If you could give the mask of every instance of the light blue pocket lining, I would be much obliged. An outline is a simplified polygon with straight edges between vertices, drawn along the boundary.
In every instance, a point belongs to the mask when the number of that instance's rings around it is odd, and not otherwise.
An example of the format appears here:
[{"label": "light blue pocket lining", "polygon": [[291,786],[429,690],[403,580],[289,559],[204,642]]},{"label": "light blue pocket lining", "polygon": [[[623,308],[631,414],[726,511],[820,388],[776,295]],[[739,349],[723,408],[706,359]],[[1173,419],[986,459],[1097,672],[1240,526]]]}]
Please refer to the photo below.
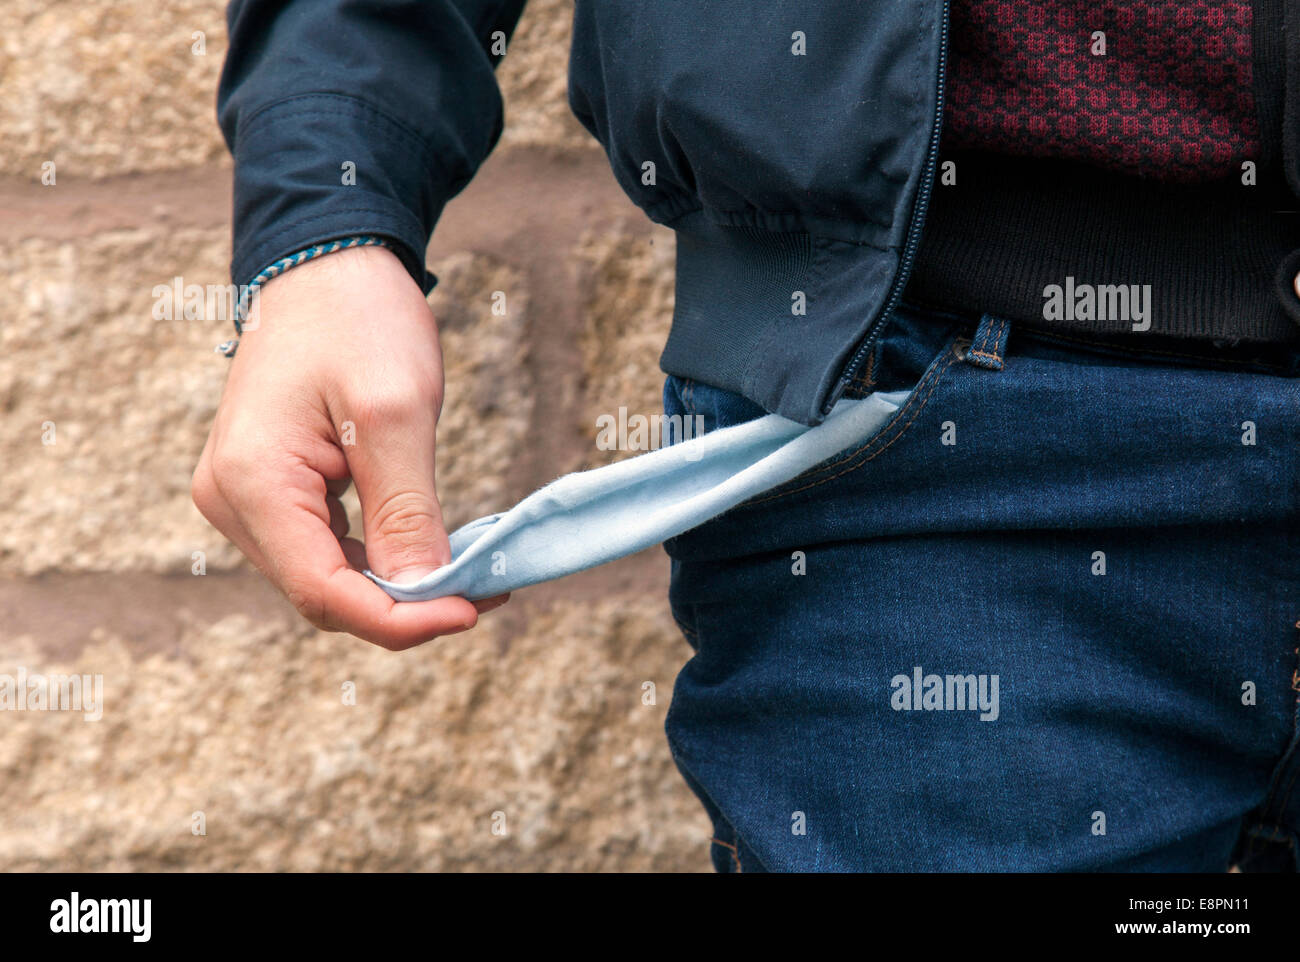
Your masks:
[{"label": "light blue pocket lining", "polygon": [[508,511],[474,520],[450,535],[452,562],[414,583],[399,586],[366,570],[365,574],[398,601],[421,601],[447,596],[482,599],[587,569],[632,554],[692,529],[743,502],[788,481],[851,446],[865,442],[887,424],[910,394],[906,391],[873,394],[863,399],[841,399],[823,422],[811,428],[777,415],[768,415],[593,470],[566,475],[533,493]]}]

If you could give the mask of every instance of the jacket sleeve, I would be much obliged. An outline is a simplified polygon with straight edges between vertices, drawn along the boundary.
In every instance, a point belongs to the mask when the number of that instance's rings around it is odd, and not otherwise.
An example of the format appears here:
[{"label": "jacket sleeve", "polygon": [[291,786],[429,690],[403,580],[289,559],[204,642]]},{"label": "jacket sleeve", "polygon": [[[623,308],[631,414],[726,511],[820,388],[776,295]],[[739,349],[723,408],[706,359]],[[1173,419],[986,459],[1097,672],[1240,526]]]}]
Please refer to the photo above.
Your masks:
[{"label": "jacket sleeve", "polygon": [[234,0],[228,7],[229,48],[218,90],[218,120],[234,159],[232,281],[243,285],[268,264],[311,245],[346,236],[372,234],[386,239],[427,294],[436,280],[423,267],[428,238],[446,202],[464,187],[497,142],[503,126],[503,107],[493,71],[522,12],[525,0]]}]

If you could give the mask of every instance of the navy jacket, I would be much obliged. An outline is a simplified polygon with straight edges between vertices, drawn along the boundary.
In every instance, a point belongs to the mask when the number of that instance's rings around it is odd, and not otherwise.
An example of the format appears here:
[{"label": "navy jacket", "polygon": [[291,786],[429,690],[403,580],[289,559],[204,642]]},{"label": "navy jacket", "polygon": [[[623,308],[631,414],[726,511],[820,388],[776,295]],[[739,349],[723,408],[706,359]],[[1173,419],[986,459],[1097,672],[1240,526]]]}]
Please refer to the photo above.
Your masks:
[{"label": "navy jacket", "polygon": [[[674,322],[661,362],[664,370],[742,393],[767,409],[807,424],[819,423],[861,364],[876,330],[902,292],[919,239],[938,149],[947,25],[947,0],[577,0],[570,66],[570,105],[605,148],[618,182],[649,217],[678,231],[678,274]],[[230,51],[220,85],[218,117],[235,159],[233,280],[243,285],[270,262],[318,242],[359,233],[388,237],[426,292],[434,282],[424,269],[425,245],[446,202],[467,184],[501,135],[502,105],[493,70],[522,11],[523,0],[235,0],[229,8]],[[341,186],[342,164],[356,163],[356,185]]]}]

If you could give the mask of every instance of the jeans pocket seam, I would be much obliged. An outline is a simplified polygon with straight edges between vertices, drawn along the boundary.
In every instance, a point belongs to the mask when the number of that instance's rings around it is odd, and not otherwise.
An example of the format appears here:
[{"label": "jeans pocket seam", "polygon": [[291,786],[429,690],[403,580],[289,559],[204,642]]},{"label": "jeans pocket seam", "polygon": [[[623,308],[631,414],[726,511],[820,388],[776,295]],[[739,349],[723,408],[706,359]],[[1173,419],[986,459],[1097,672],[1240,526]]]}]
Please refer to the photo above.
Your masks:
[{"label": "jeans pocket seam", "polygon": [[864,397],[870,394],[875,382],[874,372],[876,359],[879,349],[879,342],[869,355],[863,371],[856,375],[846,392],[846,396]]},{"label": "jeans pocket seam", "polygon": [[[742,506],[746,507],[780,499],[828,483],[862,467],[887,449],[904,436],[918,417],[947,371],[960,358],[954,349],[955,341],[945,347],[946,361],[940,366],[932,367],[916,386],[908,400],[882,431],[846,456],[831,464],[816,470],[821,474],[857,459],[855,463],[835,473],[788,490],[779,490],[744,502]],[[900,428],[894,428],[910,412],[911,416]],[[928,377],[929,383],[921,395],[921,390]],[[877,450],[871,451],[872,447],[878,445]],[[787,484],[796,483],[797,478]]]},{"label": "jeans pocket seam", "polygon": [[682,409],[682,416],[689,416],[697,413],[694,408],[694,391],[695,383],[693,379],[683,376],[672,375],[671,378],[675,378],[678,383],[677,392],[678,402]]},{"label": "jeans pocket seam", "polygon": [[730,844],[716,837],[716,835],[710,838],[711,843],[719,846],[729,851],[732,860],[736,868],[736,874],[743,874],[743,867],[740,860],[738,844]]}]

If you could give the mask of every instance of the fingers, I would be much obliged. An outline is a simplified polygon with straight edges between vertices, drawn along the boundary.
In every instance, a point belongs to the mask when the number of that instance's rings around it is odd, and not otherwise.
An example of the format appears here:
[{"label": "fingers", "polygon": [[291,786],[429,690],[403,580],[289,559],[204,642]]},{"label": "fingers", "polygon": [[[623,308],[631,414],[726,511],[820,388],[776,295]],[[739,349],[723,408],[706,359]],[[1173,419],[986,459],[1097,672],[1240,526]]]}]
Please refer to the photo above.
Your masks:
[{"label": "fingers", "polygon": [[397,603],[353,566],[358,562],[364,564],[369,551],[351,538],[343,542],[331,531],[323,481],[304,466],[298,478],[258,501],[247,513],[245,523],[269,562],[273,579],[294,605],[312,623],[325,629],[346,631],[391,650],[405,649],[439,636],[466,630],[477,623],[478,612],[473,604],[459,597],[419,603]]},{"label": "fingers", "polygon": [[324,627],[344,630],[392,650],[399,650],[419,644],[437,636],[456,633],[474,627],[479,613],[471,603],[462,598],[449,598],[410,604],[396,602],[347,562],[341,546],[318,520],[314,526],[304,517],[303,525],[295,526],[294,533],[280,546],[285,566],[282,570],[284,590],[298,608],[311,620]]},{"label": "fingers", "polygon": [[[399,604],[361,573],[365,568],[399,581],[411,581],[450,561],[450,548],[436,495],[434,475],[435,428],[442,397],[442,368],[436,326],[422,292],[391,252],[339,252],[281,275],[260,290],[263,323],[236,356],[191,490],[197,507],[317,626],[351,633],[391,649],[404,648],[475,625],[479,613],[501,605],[505,596],[472,603],[460,597]],[[352,536],[342,497],[351,482],[357,486],[365,544]]]},{"label": "fingers", "polygon": [[408,385],[383,396],[363,399],[364,408],[355,418],[355,443],[344,448],[361,505],[366,553],[373,570],[390,581],[411,582],[450,562],[450,547],[435,489],[435,437],[438,403],[431,386]]},{"label": "fingers", "polygon": [[202,454],[191,483],[191,499],[207,521],[237,547],[246,558],[264,575],[268,572],[264,556],[231,507],[219,490],[211,464],[210,450],[212,443],[210,438]]},{"label": "fingers", "polygon": [[251,458],[237,466],[228,458],[214,465],[205,451],[191,489],[196,504],[209,521],[236,544],[285,595],[305,618],[321,629],[346,631],[390,650],[402,650],[439,636],[464,631],[477,623],[478,607],[459,597],[416,603],[397,603],[358,570],[367,565],[366,548],[352,538],[340,538],[331,527],[337,525],[323,476],[304,463],[290,464],[267,457]]}]

